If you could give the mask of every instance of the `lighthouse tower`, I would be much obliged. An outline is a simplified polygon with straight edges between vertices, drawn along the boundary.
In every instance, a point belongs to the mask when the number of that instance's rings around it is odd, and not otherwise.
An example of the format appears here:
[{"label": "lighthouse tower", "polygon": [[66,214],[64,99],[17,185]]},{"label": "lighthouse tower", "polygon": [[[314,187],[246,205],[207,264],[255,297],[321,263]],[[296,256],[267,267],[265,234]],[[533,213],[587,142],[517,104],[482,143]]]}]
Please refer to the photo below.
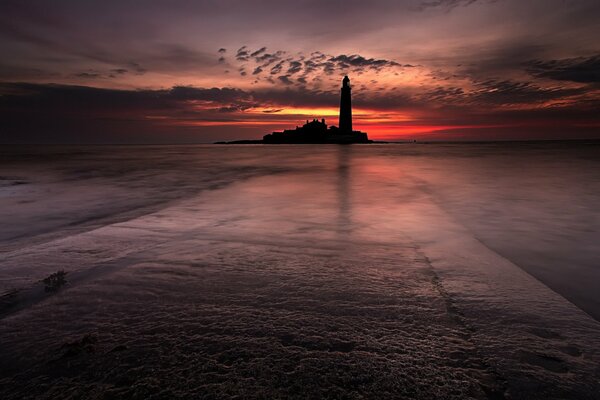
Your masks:
[{"label": "lighthouse tower", "polygon": [[340,107],[339,120],[339,129],[344,133],[352,133],[352,122],[351,99],[351,88],[349,84],[350,81],[348,77],[349,76],[345,76],[342,82]]}]

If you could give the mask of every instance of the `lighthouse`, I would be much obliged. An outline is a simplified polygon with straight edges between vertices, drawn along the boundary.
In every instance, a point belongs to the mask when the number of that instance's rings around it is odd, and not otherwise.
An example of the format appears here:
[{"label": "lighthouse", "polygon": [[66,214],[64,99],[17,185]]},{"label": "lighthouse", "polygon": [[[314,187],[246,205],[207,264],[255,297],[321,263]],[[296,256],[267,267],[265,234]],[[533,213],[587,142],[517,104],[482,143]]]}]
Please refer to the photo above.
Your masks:
[{"label": "lighthouse", "polygon": [[353,130],[352,124],[351,95],[350,79],[346,75],[342,82],[339,121],[339,127],[333,126],[327,126],[324,119],[319,120],[315,118],[311,121],[307,120],[303,126],[272,133],[263,136],[262,143],[271,144],[281,143],[296,144],[307,143],[314,144],[319,143],[328,144],[373,143],[369,139],[367,133]]},{"label": "lighthouse", "polygon": [[351,88],[349,84],[350,80],[347,75],[342,80],[341,97],[340,103],[339,124],[339,129],[344,133],[352,133],[352,122],[351,99]]}]

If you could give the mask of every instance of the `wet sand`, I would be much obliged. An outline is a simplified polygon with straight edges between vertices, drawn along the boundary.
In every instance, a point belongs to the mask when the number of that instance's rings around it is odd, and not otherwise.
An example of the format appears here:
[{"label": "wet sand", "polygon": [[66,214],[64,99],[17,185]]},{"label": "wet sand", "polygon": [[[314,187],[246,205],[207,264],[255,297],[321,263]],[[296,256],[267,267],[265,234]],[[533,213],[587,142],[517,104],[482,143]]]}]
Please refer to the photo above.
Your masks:
[{"label": "wet sand", "polygon": [[[100,206],[104,217],[89,225],[89,214],[71,220],[57,209],[38,214],[61,216],[31,224],[41,228],[34,234],[18,233],[4,239],[0,274],[3,296],[0,311],[0,393],[3,398],[417,398],[593,399],[600,390],[600,323],[480,240],[466,224],[442,206],[437,196],[384,156],[361,155],[361,147],[334,147],[283,161],[278,153],[256,153],[245,149],[215,167],[201,162],[170,165],[154,175],[162,190],[138,178],[139,188],[124,187],[135,181],[135,174],[152,174],[142,166],[116,175],[128,177],[123,188],[103,176],[101,191],[117,203]],[[42,279],[60,270],[66,271],[66,284],[55,291],[46,291]],[[100,179],[84,178],[87,196],[100,202],[97,190]],[[54,174],[46,176],[48,190],[58,187]],[[223,164],[235,169],[235,178],[224,173]],[[36,196],[12,194],[10,201]],[[135,191],[135,208],[125,193]],[[79,194],[80,180],[68,185]],[[90,170],[107,172],[110,168],[96,166]]]}]

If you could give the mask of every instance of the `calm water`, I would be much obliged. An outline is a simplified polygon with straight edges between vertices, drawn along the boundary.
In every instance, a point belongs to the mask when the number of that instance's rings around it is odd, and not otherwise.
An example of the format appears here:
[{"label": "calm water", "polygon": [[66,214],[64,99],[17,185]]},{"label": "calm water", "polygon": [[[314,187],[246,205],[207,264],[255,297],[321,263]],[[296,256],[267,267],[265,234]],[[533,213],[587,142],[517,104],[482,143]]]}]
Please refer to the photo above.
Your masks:
[{"label": "calm water", "polygon": [[[600,357],[600,256],[599,247],[600,145],[556,144],[503,144],[315,146],[167,146],[7,147],[2,149],[0,167],[0,397],[4,399],[99,398],[357,398],[466,399],[513,398],[540,399],[593,398],[598,392],[598,361]],[[57,290],[44,279],[63,269],[67,281]]]},{"label": "calm water", "polygon": [[[348,146],[215,146],[6,147],[3,151],[0,178],[0,243],[6,251],[25,243],[55,237],[159,209],[170,202],[204,191],[263,176],[281,176],[277,183],[294,192],[293,199],[285,198],[272,212],[278,214],[301,208],[323,223],[337,224],[341,233],[350,234],[367,215],[352,215],[357,212],[380,216],[426,196],[489,248],[511,261],[596,318],[600,318],[600,146],[596,144],[431,144]],[[431,224],[431,220],[422,217],[423,224]],[[242,201],[230,207],[245,207]],[[257,205],[247,204],[248,211]]]}]

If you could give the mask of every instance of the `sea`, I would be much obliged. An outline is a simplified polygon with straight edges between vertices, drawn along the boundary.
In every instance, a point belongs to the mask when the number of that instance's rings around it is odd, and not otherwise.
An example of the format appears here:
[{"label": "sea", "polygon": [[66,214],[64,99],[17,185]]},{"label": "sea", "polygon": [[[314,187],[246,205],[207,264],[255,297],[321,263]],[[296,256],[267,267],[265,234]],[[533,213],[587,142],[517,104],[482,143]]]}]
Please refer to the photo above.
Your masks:
[{"label": "sea", "polygon": [[[143,398],[151,392],[170,398],[343,398],[402,396],[409,398],[522,398],[566,398],[591,395],[598,387],[595,342],[600,341],[600,144],[594,141],[472,143],[408,143],[353,145],[193,145],[3,146],[0,150],[0,296],[0,370],[7,398],[20,398],[26,390],[39,398],[50,398],[69,389],[74,397],[110,392],[114,395]],[[67,274],[65,287],[48,287],[49,277],[58,272]],[[559,375],[569,372],[574,378],[565,382]]]}]

